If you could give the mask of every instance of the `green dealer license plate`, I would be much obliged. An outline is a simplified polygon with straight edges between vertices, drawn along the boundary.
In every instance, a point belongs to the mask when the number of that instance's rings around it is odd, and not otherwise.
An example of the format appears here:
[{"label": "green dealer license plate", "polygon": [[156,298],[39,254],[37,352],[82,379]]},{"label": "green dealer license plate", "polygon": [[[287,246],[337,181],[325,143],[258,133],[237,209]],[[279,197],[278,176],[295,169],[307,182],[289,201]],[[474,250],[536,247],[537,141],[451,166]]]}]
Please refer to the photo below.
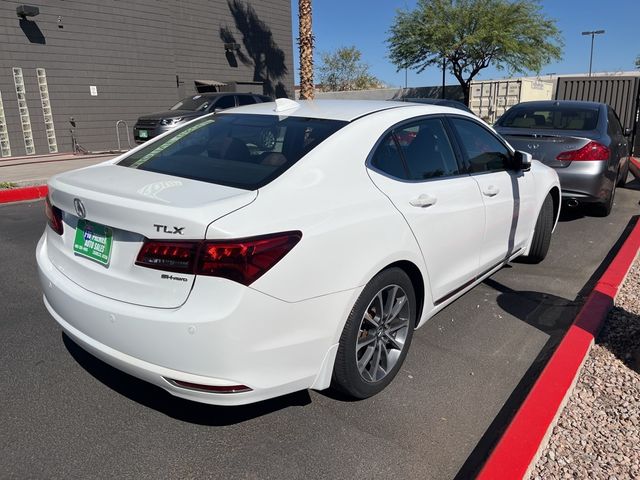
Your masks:
[{"label": "green dealer license plate", "polygon": [[108,227],[79,218],[77,226],[73,249],[77,254],[93,260],[104,265],[109,265],[112,243],[112,230]]},{"label": "green dealer license plate", "polygon": [[148,138],[148,131],[146,130],[139,130],[138,132],[139,138]]}]

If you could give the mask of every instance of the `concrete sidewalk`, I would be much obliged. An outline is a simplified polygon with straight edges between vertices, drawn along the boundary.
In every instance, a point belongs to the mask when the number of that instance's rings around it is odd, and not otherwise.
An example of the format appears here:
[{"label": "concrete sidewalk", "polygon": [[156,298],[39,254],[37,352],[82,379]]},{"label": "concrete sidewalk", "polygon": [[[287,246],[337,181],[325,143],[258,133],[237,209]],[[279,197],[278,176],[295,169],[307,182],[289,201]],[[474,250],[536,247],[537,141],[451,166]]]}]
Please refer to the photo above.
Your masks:
[{"label": "concrete sidewalk", "polygon": [[65,154],[19,157],[8,158],[0,160],[0,183],[7,182],[22,186],[46,184],[48,178],[55,174],[99,163],[116,157],[120,153],[103,153],[99,154],[91,154],[81,155]]}]

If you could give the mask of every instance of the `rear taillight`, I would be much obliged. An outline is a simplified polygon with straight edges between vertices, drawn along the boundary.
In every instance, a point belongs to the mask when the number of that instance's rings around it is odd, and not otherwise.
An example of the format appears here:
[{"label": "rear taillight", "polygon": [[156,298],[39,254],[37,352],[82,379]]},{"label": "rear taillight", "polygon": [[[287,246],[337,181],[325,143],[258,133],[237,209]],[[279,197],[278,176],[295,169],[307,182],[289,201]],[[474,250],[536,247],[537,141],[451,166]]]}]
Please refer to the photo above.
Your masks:
[{"label": "rear taillight", "polygon": [[266,272],[285,256],[299,241],[301,237],[301,232],[287,232],[277,234],[227,242],[204,242],[197,268],[197,274],[208,275],[226,278],[247,285],[251,284]]},{"label": "rear taillight", "polygon": [[610,155],[610,150],[606,146],[594,141],[591,141],[578,150],[573,150],[560,153],[557,157],[557,160],[562,161],[593,161],[608,160]]},{"label": "rear taillight", "polygon": [[170,242],[147,240],[143,245],[137,257],[136,264],[141,266],[174,272],[183,273],[193,273],[193,269],[195,262],[195,258],[200,245],[200,242]]},{"label": "rear taillight", "polygon": [[48,196],[45,199],[45,211],[48,221],[49,225],[53,231],[62,236],[63,230],[62,211],[58,208],[52,205]]},{"label": "rear taillight", "polygon": [[136,260],[136,265],[173,272],[222,277],[246,285],[250,285],[282,259],[300,240],[302,236],[301,232],[295,231],[234,240],[191,242],[169,242],[153,240],[145,241]]}]

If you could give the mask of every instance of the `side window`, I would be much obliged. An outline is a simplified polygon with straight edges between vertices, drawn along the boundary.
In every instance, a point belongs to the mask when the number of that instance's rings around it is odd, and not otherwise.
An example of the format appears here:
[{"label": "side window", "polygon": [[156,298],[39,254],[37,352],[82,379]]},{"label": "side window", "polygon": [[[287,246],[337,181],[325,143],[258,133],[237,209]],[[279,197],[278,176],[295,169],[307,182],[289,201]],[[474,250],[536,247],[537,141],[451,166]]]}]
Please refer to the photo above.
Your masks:
[{"label": "side window", "polygon": [[237,97],[238,101],[238,105],[241,106],[248,105],[256,103],[256,102],[253,96],[249,95],[238,95]]},{"label": "side window", "polygon": [[438,119],[425,119],[399,128],[394,131],[403,152],[410,180],[421,180],[456,175],[460,173],[454,153],[442,121]]},{"label": "side window", "polygon": [[623,134],[621,126],[619,121],[617,117],[612,109],[608,108],[608,116],[609,128],[612,135],[618,136],[622,136]]},{"label": "side window", "polygon": [[400,152],[393,134],[389,133],[379,145],[374,154],[372,160],[372,165],[382,171],[393,177],[401,179],[408,179],[407,175]]},{"label": "side window", "polygon": [[507,148],[489,131],[473,121],[459,118],[451,118],[451,121],[458,135],[463,151],[473,173],[505,170],[509,168],[509,161],[511,154]]},{"label": "side window", "polygon": [[215,104],[215,108],[218,109],[225,109],[235,107],[235,100],[233,95],[227,95],[229,96],[224,96],[218,99],[216,103]]}]

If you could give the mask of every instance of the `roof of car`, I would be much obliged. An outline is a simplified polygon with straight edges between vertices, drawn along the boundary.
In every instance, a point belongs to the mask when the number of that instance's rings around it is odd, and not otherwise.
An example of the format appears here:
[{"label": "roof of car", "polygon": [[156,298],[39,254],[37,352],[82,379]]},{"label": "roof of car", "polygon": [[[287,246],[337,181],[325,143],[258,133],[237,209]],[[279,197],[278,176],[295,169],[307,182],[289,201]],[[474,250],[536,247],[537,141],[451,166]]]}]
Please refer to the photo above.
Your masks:
[{"label": "roof of car", "polygon": [[606,106],[606,105],[602,103],[589,101],[567,100],[539,100],[535,101],[521,102],[513,107],[538,107],[540,108],[545,107],[547,108],[552,106],[569,107],[585,107],[598,108]]},{"label": "roof of car", "polygon": [[192,98],[196,96],[215,97],[229,95],[237,95],[244,96],[248,95],[255,96],[263,96],[265,95],[251,93],[239,92],[204,92],[200,93],[197,93],[184,98]]},{"label": "roof of car", "polygon": [[239,107],[228,111],[228,113],[239,113],[273,115],[329,119],[336,120],[351,121],[363,116],[380,111],[395,108],[433,108],[434,112],[439,111],[444,107],[422,104],[413,104],[406,102],[376,101],[361,100],[297,100],[295,105],[290,102],[290,108],[276,110],[276,102],[269,102]]}]

